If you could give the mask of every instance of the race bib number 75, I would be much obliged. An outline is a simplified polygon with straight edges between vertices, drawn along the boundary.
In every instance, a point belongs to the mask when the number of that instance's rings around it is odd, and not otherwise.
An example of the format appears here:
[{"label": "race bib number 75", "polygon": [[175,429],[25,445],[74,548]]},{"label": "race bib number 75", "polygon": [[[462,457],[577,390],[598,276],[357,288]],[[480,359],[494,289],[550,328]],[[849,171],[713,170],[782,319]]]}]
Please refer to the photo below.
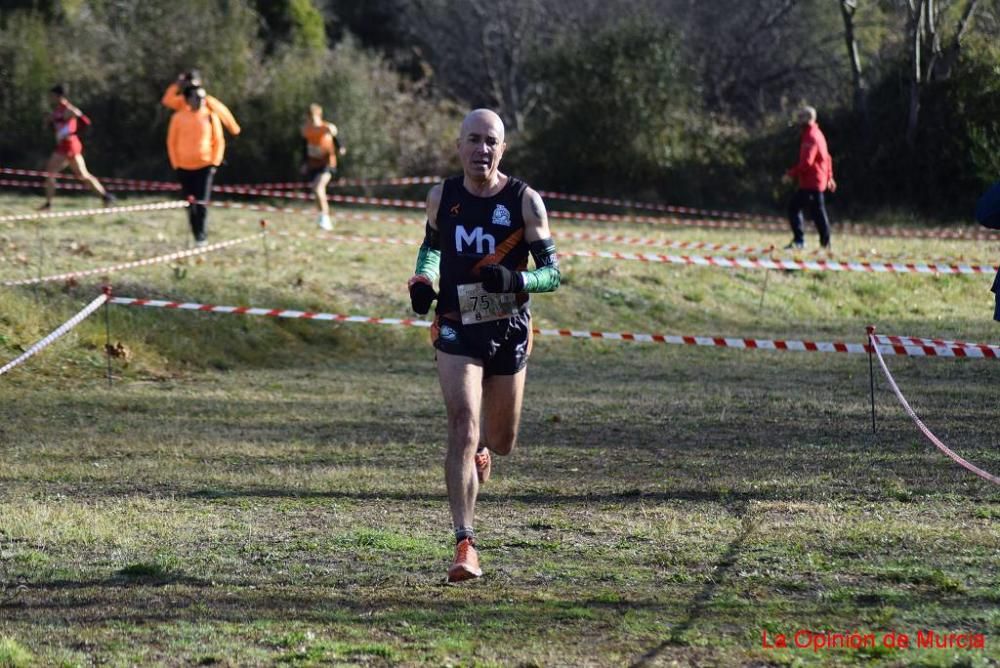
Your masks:
[{"label": "race bib number 75", "polygon": [[515,293],[491,293],[484,290],[482,283],[458,284],[458,294],[462,323],[466,325],[492,321],[511,317],[516,314],[518,307]]}]

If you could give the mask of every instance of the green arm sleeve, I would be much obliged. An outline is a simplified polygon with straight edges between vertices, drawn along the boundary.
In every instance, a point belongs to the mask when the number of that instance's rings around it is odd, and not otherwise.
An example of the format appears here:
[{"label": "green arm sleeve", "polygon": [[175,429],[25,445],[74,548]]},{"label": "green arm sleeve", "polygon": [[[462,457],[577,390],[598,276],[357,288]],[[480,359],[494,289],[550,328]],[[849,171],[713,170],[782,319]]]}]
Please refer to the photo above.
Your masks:
[{"label": "green arm sleeve", "polygon": [[529,248],[534,259],[536,268],[532,271],[522,271],[521,275],[524,281],[524,291],[531,293],[553,292],[560,286],[561,276],[553,240],[550,238],[529,243]]},{"label": "green arm sleeve", "polygon": [[441,254],[439,249],[440,245],[439,238],[437,230],[432,229],[428,223],[425,230],[425,237],[418,251],[415,269],[414,273],[426,276],[433,282],[439,275],[440,260]]}]

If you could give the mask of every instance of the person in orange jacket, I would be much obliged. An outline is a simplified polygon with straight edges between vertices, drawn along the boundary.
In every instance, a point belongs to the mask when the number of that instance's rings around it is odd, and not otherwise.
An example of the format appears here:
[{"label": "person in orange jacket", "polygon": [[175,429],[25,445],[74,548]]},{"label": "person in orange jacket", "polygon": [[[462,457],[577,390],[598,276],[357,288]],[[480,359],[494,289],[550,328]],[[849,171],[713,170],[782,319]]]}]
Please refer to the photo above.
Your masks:
[{"label": "person in orange jacket", "polygon": [[339,145],[337,126],[324,120],[322,107],[316,103],[309,105],[309,111],[300,133],[305,141],[305,162],[303,172],[313,191],[320,213],[318,221],[319,227],[327,231],[332,230],[326,188],[332,178],[336,176],[338,156],[346,153],[346,149]]},{"label": "person in orange jacket", "polygon": [[804,249],[803,217],[802,213],[807,207],[819,233],[821,247],[830,250],[830,223],[825,207],[825,191],[836,191],[836,183],[833,176],[832,158],[829,153],[826,139],[816,122],[817,114],[816,109],[810,106],[805,106],[797,112],[797,119],[801,127],[799,162],[787,171],[785,180],[798,180],[798,190],[790,202],[788,213],[794,239],[784,248],[789,249]]},{"label": "person in orange jacket", "polygon": [[[177,80],[169,85],[161,99],[161,104],[174,112],[184,108],[186,103],[184,92],[189,86],[203,87],[202,77],[198,70],[192,69],[178,75]],[[206,93],[204,102],[208,109],[218,115],[220,120],[227,131],[234,136],[240,135],[240,127],[233,115],[226,105],[216,98]]]},{"label": "person in orange jacket", "polygon": [[[183,90],[184,106],[173,113],[169,125],[167,139],[167,150],[171,166],[176,170],[184,198],[193,198],[194,202],[188,209],[189,222],[197,245],[202,245],[206,242],[207,204],[210,198],[214,174],[223,161],[225,146],[222,117],[207,104],[207,94],[201,86],[190,84]],[[231,125],[226,125],[232,134],[239,135],[240,129],[233,118]]]}]

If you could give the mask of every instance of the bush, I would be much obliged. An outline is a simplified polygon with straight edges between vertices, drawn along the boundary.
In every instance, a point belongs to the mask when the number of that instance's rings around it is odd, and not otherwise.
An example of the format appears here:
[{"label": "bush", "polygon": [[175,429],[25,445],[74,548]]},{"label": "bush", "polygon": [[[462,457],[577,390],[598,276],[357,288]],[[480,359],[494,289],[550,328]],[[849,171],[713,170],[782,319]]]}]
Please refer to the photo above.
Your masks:
[{"label": "bush", "polygon": [[323,106],[325,117],[338,126],[340,143],[349,150],[342,159],[343,171],[353,176],[382,176],[388,174],[420,174],[445,171],[454,164],[450,147],[460,119],[458,109],[445,105],[437,105],[407,89],[406,82],[381,59],[361,50],[349,36],[333,49],[320,53],[294,48],[285,49],[267,63],[252,96],[246,100],[240,120],[248,134],[232,144],[229,173],[252,176],[251,180],[268,180],[295,175],[302,158],[300,130],[309,104],[315,102]]},{"label": "bush", "polygon": [[922,92],[918,131],[912,147],[906,143],[906,134],[909,94],[908,63],[901,61],[873,87],[869,102],[872,111],[870,132],[866,133],[862,119],[847,109],[835,115],[826,127],[834,160],[842,204],[857,212],[883,208],[907,210],[968,221],[971,217],[976,199],[988,185],[1000,178],[1000,121],[995,114],[1000,105],[1000,47],[970,39],[949,78],[927,84]]},{"label": "bush", "polygon": [[[228,142],[227,163],[220,175],[222,181],[287,180],[297,177],[301,153],[300,126],[309,103],[320,102],[341,130],[343,142],[349,149],[344,174],[379,175],[446,169],[452,163],[450,146],[458,120],[458,110],[422,97],[383,60],[360,49],[349,35],[331,50],[326,47],[319,14],[309,0],[290,1],[288,42],[265,54],[257,38],[261,20],[247,0],[228,1],[176,0],[169,2],[122,1],[65,3],[50,21],[36,12],[16,11],[5,14],[0,29],[0,85],[18,94],[0,96],[0,160],[6,165],[40,167],[53,147],[51,133],[41,127],[48,108],[47,90],[57,79],[70,84],[70,98],[94,120],[84,139],[88,164],[94,173],[137,178],[172,178],[164,146],[170,112],[158,103],[163,91],[181,70],[201,68],[209,92],[226,103],[243,127],[243,135]],[[51,44],[69,44],[71,48],[50,49]]]},{"label": "bush", "polygon": [[525,139],[528,145],[517,157],[525,172],[548,187],[580,192],[654,194],[687,201],[700,198],[699,170],[726,164],[732,157],[724,148],[728,133],[702,112],[690,70],[683,64],[676,37],[660,23],[628,20],[597,33],[577,35],[550,51],[536,55],[532,62],[533,76],[544,87],[543,108]]}]

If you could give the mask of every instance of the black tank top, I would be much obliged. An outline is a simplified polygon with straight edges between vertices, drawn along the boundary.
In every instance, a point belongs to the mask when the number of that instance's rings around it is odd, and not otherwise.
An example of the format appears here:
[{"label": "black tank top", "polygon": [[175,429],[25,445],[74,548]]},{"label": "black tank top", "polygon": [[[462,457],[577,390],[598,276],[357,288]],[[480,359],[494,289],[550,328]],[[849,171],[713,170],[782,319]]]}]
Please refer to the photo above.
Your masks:
[{"label": "black tank top", "polygon": [[[527,268],[528,244],[524,239],[524,221],[522,213],[522,196],[527,186],[524,182],[512,177],[498,193],[490,197],[478,197],[468,192],[463,185],[463,176],[457,176],[444,181],[440,203],[435,221],[439,232],[441,251],[439,294],[436,312],[442,314],[457,312],[459,308],[457,285],[480,282],[479,267],[488,264],[500,264],[514,271],[521,271]],[[527,294],[523,293],[518,299],[519,304],[527,304]]]}]

